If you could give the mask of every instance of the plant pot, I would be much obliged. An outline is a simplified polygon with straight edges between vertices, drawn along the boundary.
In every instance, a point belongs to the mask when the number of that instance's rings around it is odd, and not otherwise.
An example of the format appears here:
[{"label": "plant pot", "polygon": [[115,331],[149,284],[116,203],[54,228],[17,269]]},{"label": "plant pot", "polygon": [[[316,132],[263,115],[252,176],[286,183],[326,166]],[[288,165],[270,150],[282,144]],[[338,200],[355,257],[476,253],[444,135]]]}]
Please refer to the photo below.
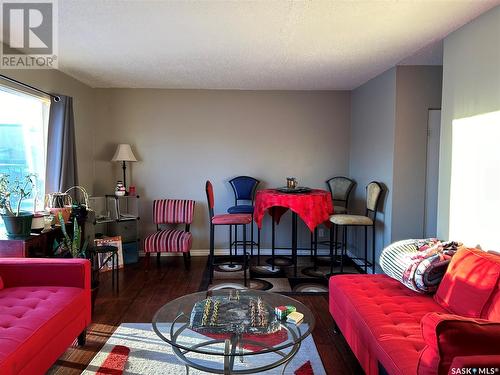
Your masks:
[{"label": "plant pot", "polygon": [[69,222],[71,214],[72,208],[73,207],[66,207],[62,208],[50,208],[50,212],[55,218],[55,223],[58,224],[59,224],[59,215],[58,217],[59,212],[61,212],[65,223]]},{"label": "plant pot", "polygon": [[39,231],[44,229],[45,223],[45,217],[44,213],[36,212],[38,213],[35,213],[32,221],[32,225],[31,229],[35,231]]},{"label": "plant pot", "polygon": [[29,212],[20,212],[19,216],[6,215],[2,214],[3,219],[5,224],[6,230],[9,236],[20,237],[25,237],[29,236],[31,232],[32,220],[34,215]]}]

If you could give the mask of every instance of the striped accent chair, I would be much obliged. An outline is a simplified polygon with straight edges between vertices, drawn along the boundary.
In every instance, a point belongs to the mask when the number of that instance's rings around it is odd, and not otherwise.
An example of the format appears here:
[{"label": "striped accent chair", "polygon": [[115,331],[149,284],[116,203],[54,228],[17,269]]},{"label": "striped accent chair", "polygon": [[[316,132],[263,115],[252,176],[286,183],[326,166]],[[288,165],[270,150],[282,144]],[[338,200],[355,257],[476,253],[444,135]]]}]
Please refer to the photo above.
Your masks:
[{"label": "striped accent chair", "polygon": [[[192,244],[192,235],[189,230],[193,219],[194,211],[195,201],[191,200],[163,199],[161,200],[154,200],[153,205],[153,221],[157,227],[157,231],[147,236],[144,241],[144,249],[146,256],[146,264],[149,269],[150,261],[150,254],[156,252],[158,265],[161,253],[183,253],[185,267],[188,268],[189,264],[190,252]],[[165,225],[176,225],[178,224],[185,224],[185,229],[181,230],[172,228],[161,228]]]}]

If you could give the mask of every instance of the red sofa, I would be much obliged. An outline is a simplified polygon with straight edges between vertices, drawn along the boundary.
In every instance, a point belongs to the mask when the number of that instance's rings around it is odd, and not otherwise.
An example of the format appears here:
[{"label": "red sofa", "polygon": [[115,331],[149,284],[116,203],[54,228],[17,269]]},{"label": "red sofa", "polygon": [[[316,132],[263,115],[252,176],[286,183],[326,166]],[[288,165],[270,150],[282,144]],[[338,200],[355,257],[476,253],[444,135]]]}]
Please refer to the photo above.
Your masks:
[{"label": "red sofa", "polygon": [[91,321],[90,261],[81,259],[45,259],[5,258],[0,260],[0,374],[5,375],[24,374],[29,375],[44,374],[72,343],[78,336],[78,344],[85,344],[85,329]]},{"label": "red sofa", "polygon": [[338,275],[330,278],[329,310],[332,316],[360,363],[366,374],[402,374],[406,375],[425,374],[460,374],[459,369],[463,367],[483,366],[488,369],[500,367],[500,256],[474,249],[460,249],[452,260],[436,294],[432,296],[414,292],[386,275]]}]

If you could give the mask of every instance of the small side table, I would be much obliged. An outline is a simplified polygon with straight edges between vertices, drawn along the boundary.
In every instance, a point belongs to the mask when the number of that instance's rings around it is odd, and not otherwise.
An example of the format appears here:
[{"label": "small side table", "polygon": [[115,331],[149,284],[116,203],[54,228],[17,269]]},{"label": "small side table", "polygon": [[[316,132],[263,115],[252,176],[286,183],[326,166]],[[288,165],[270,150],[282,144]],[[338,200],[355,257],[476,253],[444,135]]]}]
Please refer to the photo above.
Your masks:
[{"label": "small side table", "polygon": [[[118,293],[119,287],[119,272],[118,249],[116,246],[105,245],[94,247],[90,252],[91,256],[91,260],[93,267],[97,274],[97,278],[99,277],[99,273],[102,268],[111,260],[112,284],[113,289],[115,285],[115,277],[116,279],[116,289]],[[110,253],[106,259],[99,265],[99,254],[106,254]]]}]

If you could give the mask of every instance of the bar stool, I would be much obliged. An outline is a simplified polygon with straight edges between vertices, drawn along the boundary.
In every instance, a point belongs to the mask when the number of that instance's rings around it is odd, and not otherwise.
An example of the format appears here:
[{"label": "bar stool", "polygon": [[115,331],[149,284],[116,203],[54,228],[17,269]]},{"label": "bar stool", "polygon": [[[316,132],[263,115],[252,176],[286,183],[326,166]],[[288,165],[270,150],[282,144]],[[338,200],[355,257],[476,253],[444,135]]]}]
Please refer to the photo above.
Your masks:
[{"label": "bar stool", "polygon": [[[327,180],[326,183],[331,195],[334,205],[334,215],[341,214],[347,214],[348,212],[349,202],[351,194],[356,185],[355,181],[347,177],[341,176],[336,176]],[[333,232],[334,230],[338,239],[337,225],[333,224],[333,229],[330,233],[330,239],[329,243],[334,245],[330,247],[330,273],[332,275],[334,263],[337,259],[337,248],[338,244],[337,242],[333,243]],[[335,254],[333,253],[335,249]]]},{"label": "bar stool", "polygon": [[222,214],[214,215],[214,200],[213,185],[207,179],[205,188],[206,192],[209,212],[210,228],[210,244],[209,267],[209,283],[212,283],[215,261],[215,245],[214,241],[215,231],[215,227],[223,225],[236,226],[241,225],[244,227],[243,232],[243,260],[244,286],[247,286],[247,259],[248,255],[246,251],[246,226],[252,222],[252,215],[244,213],[234,214]]},{"label": "bar stool", "polygon": [[[366,188],[366,204],[365,215],[338,214],[330,216],[330,221],[335,225],[331,227],[330,237],[331,239],[330,248],[332,248],[334,243],[336,244],[336,231],[334,228],[338,226],[342,227],[341,265],[341,272],[343,272],[343,259],[347,252],[347,227],[364,227],[364,258],[355,257],[354,260],[364,260],[364,269],[366,273],[369,265],[371,265],[373,274],[375,271],[375,230],[376,218],[379,201],[383,191],[383,187],[379,182],[373,181],[368,184]],[[367,228],[372,228],[372,262],[368,262]],[[333,263],[333,258],[331,260]]]},{"label": "bar stool", "polygon": [[[255,244],[258,248],[258,253],[260,258],[260,229],[258,229],[258,233],[257,244],[254,240],[254,224],[253,220],[254,206],[254,200],[256,189],[260,181],[250,176],[237,176],[229,181],[233,191],[235,199],[235,205],[228,208],[227,212],[231,214],[251,214],[252,216],[250,239],[251,252],[251,256],[253,256],[253,250]],[[235,235],[235,254],[237,254],[238,244],[239,244],[237,227],[236,226]],[[232,225],[230,225],[230,254],[232,254],[232,247],[233,243],[232,238]]]},{"label": "bar stool", "polygon": [[[327,180],[326,183],[331,194],[334,205],[334,214],[344,214],[348,213],[348,207],[350,195],[356,185],[355,181],[349,178],[342,176],[336,176]],[[338,205],[334,204],[336,203],[341,203]]]}]

